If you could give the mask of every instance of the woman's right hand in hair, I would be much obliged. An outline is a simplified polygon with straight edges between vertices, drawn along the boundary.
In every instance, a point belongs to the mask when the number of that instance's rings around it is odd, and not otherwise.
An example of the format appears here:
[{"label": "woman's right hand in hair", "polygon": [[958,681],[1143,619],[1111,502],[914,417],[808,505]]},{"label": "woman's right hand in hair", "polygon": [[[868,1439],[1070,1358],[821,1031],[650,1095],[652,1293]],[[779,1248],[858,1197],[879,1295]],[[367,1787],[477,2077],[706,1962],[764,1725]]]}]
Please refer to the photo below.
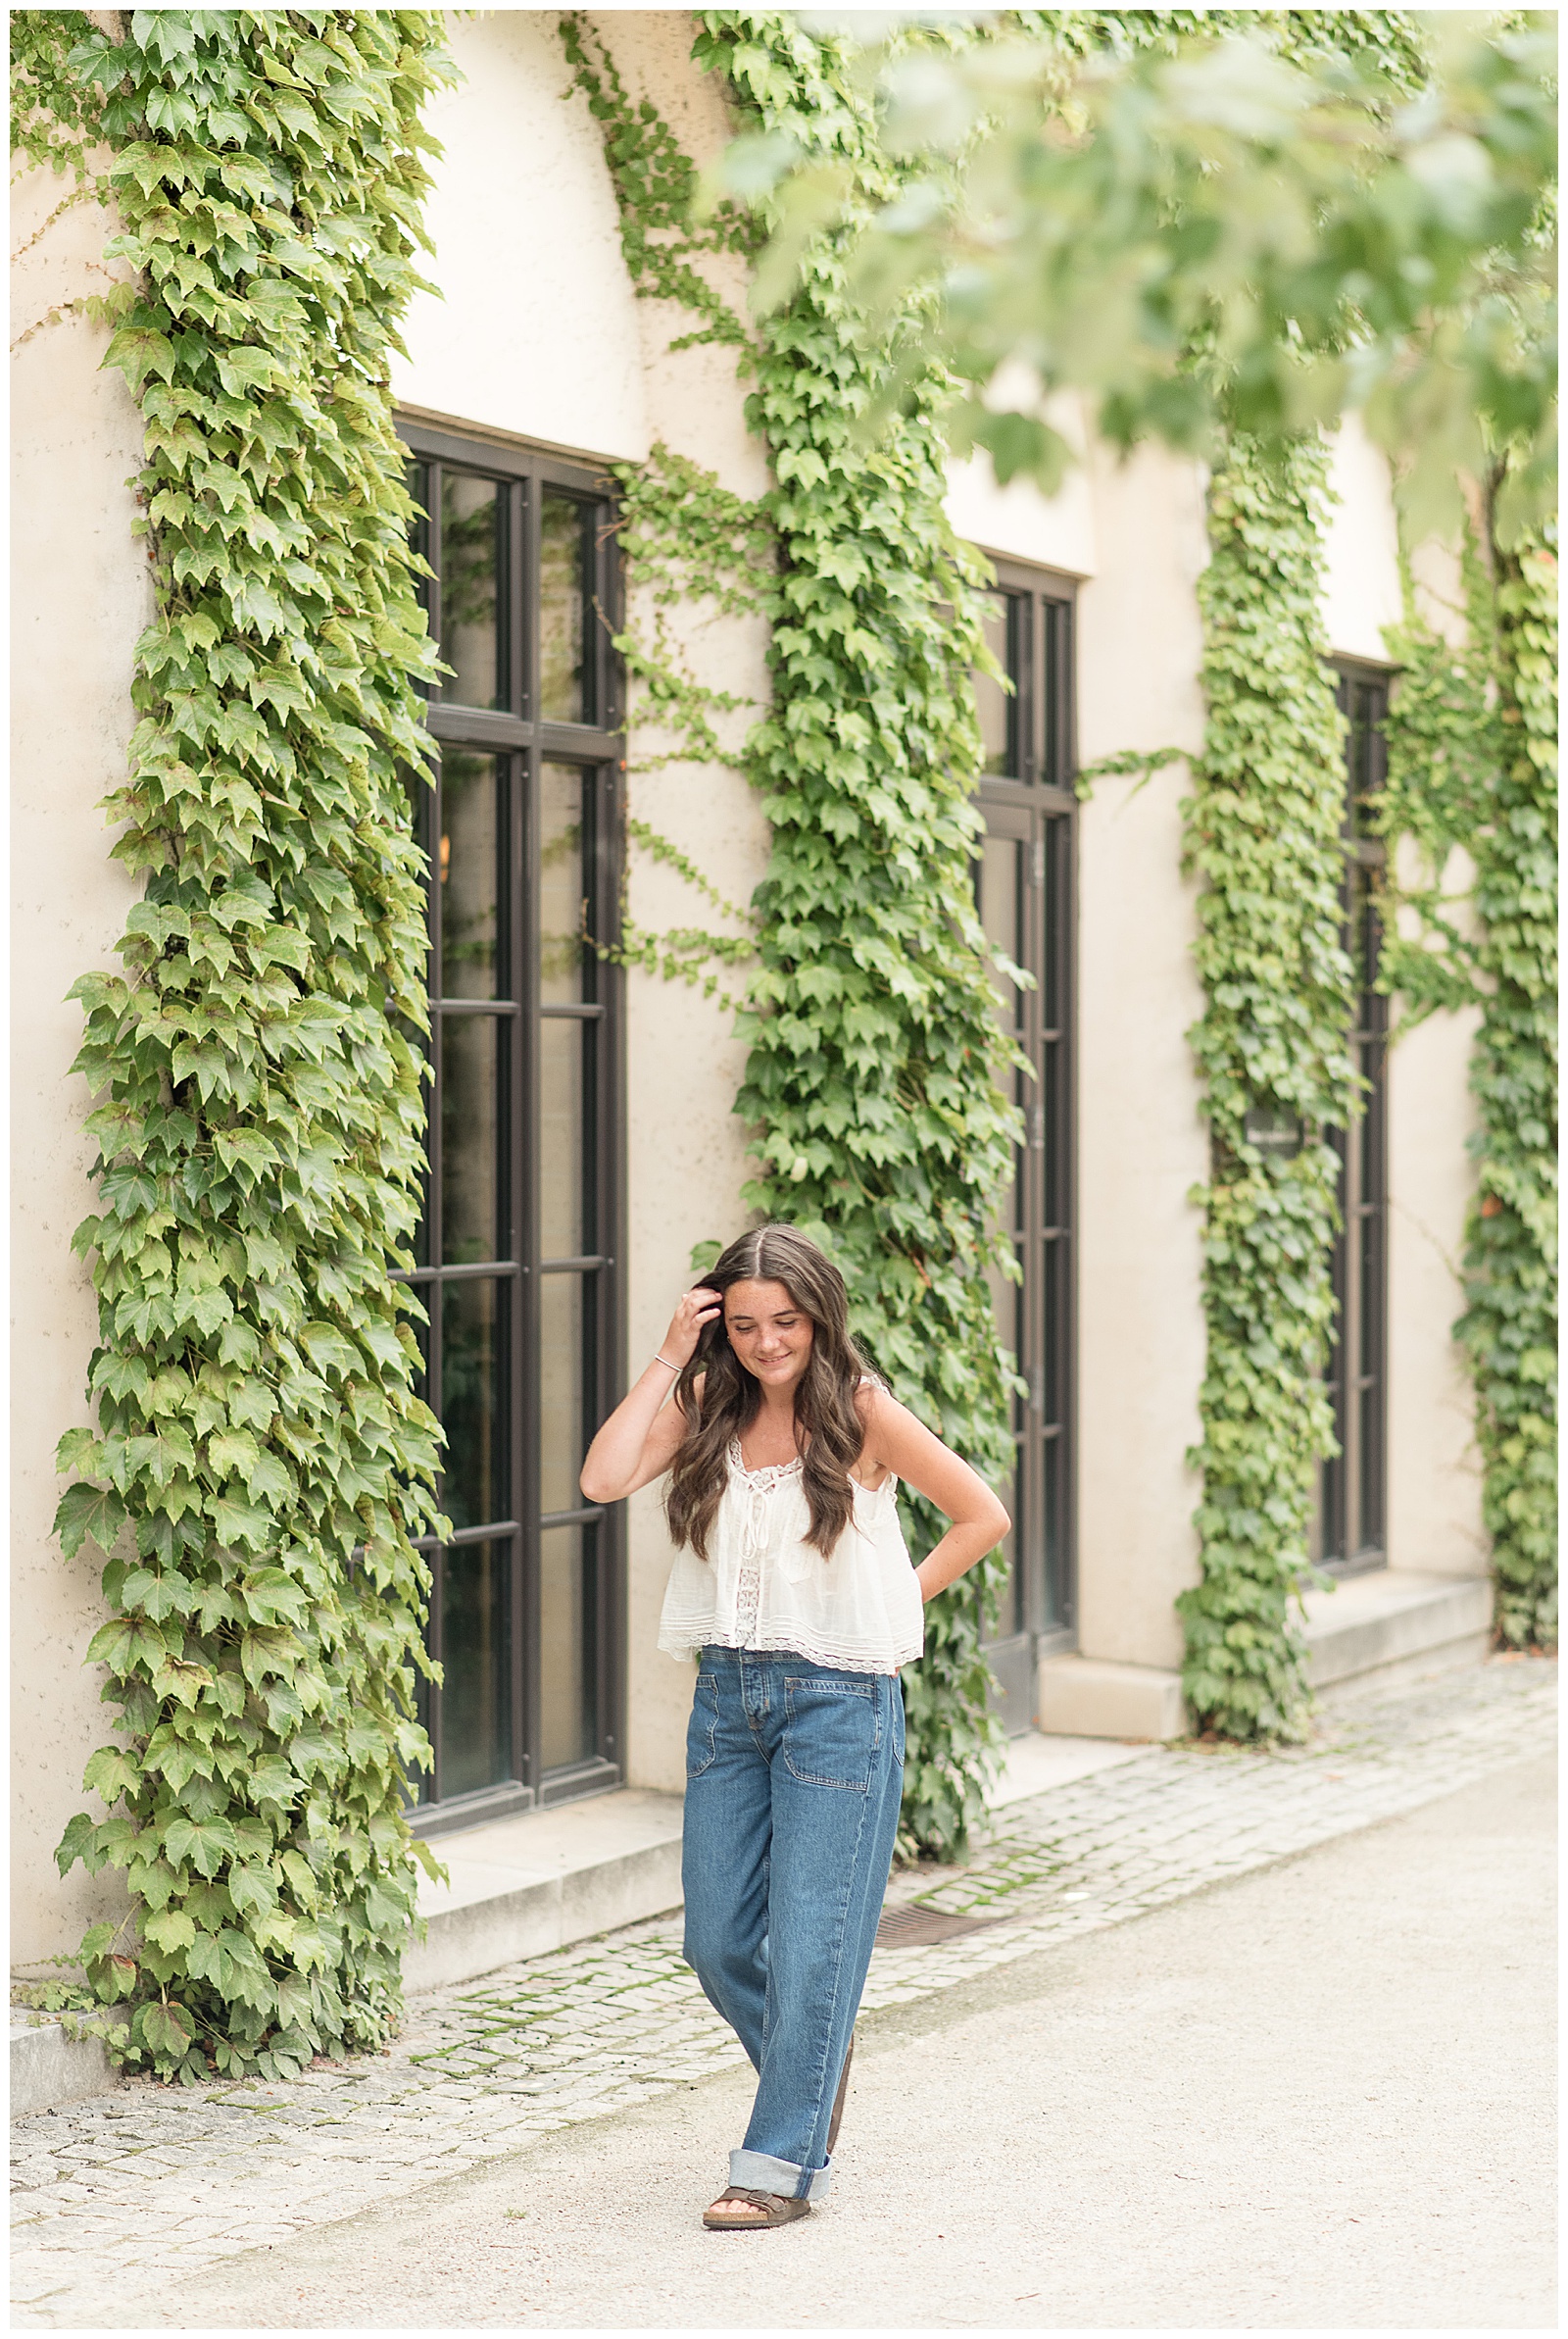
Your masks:
[{"label": "woman's right hand in hair", "polygon": [[660,1351],[673,1365],[684,1367],[693,1355],[705,1325],[720,1317],[722,1312],[722,1294],[709,1287],[700,1285],[682,1294]]},{"label": "woman's right hand in hair", "polygon": [[657,1358],[650,1362],[626,1397],[600,1428],[588,1450],[578,1481],[587,1501],[600,1505],[618,1501],[662,1475],[671,1463],[688,1424],[679,1404],[666,1404],[677,1375],[673,1368],[684,1369],[694,1354],[705,1325],[721,1315],[722,1297],[716,1290],[700,1285],[681,1296]]}]

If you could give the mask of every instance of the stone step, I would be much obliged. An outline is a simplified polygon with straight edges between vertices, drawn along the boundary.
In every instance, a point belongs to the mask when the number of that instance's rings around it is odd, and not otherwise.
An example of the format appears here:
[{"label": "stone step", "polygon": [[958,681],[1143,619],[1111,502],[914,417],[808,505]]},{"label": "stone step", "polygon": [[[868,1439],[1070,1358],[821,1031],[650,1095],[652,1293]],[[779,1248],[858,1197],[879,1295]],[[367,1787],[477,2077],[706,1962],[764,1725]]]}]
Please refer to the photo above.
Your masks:
[{"label": "stone step", "polygon": [[[9,2057],[9,2103],[12,2119],[107,2093],[124,2084],[100,2038],[76,2036],[59,2016],[36,2014],[14,2006],[11,2011]],[[117,2007],[104,2011],[122,2019],[126,2010]]]},{"label": "stone step", "polygon": [[1317,1693],[1332,1693],[1374,1677],[1380,1687],[1405,1673],[1483,1658],[1491,1642],[1494,1586],[1489,1576],[1447,1576],[1401,1569],[1380,1569],[1363,1575],[1340,1579],[1331,1589],[1311,1591],[1305,1597],[1305,1636],[1310,1653],[1308,1677]]},{"label": "stone step", "polygon": [[424,1940],[410,1939],[404,1958],[405,1985],[412,1993],[470,1979],[521,1958],[535,1956],[680,1906],[681,1797],[623,1788],[540,1812],[524,1814],[440,1836],[430,1847],[449,1872],[445,1884],[421,1876],[417,1907],[427,1928]]}]

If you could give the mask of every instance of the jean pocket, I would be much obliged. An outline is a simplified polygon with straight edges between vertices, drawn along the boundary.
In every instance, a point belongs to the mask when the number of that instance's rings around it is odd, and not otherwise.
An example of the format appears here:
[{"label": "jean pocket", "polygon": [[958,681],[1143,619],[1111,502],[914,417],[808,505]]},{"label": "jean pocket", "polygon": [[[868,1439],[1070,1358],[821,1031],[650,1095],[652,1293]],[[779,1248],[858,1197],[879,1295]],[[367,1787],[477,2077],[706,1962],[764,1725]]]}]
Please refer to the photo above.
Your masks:
[{"label": "jean pocket", "polygon": [[700,1673],[696,1683],[693,1708],[688,1728],[686,1755],[686,1774],[689,1779],[701,1775],[716,1759],[716,1736],[719,1717],[717,1681],[715,1675]]},{"label": "jean pocket", "polygon": [[881,1739],[875,1685],[826,1677],[796,1676],[785,1680],[786,1723],[781,1750],[790,1774],[801,1783],[867,1792]]}]

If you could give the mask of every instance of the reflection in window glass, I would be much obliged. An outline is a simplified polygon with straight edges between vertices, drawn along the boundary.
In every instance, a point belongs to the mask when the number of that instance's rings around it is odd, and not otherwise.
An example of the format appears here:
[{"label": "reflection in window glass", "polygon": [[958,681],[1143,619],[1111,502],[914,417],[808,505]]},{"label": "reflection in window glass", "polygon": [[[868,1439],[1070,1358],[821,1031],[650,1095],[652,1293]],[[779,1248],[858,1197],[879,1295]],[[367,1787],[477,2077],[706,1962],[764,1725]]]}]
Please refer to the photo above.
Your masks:
[{"label": "reflection in window glass", "polygon": [[592,1759],[597,1739],[595,1571],[590,1560],[594,1545],[593,1529],[572,1526],[548,1529],[541,1535],[541,1651],[543,1764],[546,1771]]},{"label": "reflection in window glass", "polygon": [[437,848],[442,907],[442,994],[449,998],[492,999],[497,995],[499,831],[501,821],[501,786],[497,758],[449,745],[442,755],[442,831]]},{"label": "reflection in window glass", "polygon": [[1384,682],[1370,683],[1350,677],[1341,690],[1348,725],[1347,745],[1348,832],[1359,839],[1374,834],[1368,818],[1371,802],[1382,782],[1382,726],[1388,687]]},{"label": "reflection in window glass", "polygon": [[983,771],[987,775],[1020,776],[1014,744],[1016,701],[1016,657],[1011,596],[1000,591],[982,595],[982,636],[1014,689],[1008,689],[989,675],[976,671],[972,676],[982,736]]},{"label": "reflection in window glass", "polygon": [[584,1279],[579,1272],[559,1272],[540,1277],[540,1511],[546,1515],[578,1508],[583,1500],[576,1480],[585,1449],[582,1399],[583,1395]]},{"label": "reflection in window glass", "polygon": [[[417,561],[428,563],[430,556],[430,527],[429,515],[431,488],[429,467],[422,462],[415,460],[406,465],[405,481],[415,509],[410,531],[411,547]],[[430,578],[417,571],[415,577],[415,587],[419,606],[428,618]],[[421,681],[415,685],[422,696],[429,696],[429,685]]]},{"label": "reflection in window glass", "polygon": [[583,998],[585,885],[583,859],[583,774],[573,766],[545,763],[540,775],[540,816],[539,995],[542,1004],[573,1004]]},{"label": "reflection in window glass", "polygon": [[509,1666],[511,1615],[510,1541],[484,1541],[450,1549],[443,1556],[441,1596],[444,1683],[441,1753],[443,1797],[472,1793],[505,1781],[511,1774]]},{"label": "reflection in window glass", "polygon": [[[985,839],[979,872],[980,918],[988,942],[1015,965],[1021,965],[1023,956],[1022,895],[1024,844],[1010,836],[991,834]],[[995,966],[988,970],[998,995],[997,1020],[1006,1032],[1016,1032],[1022,1021],[1022,995],[1018,986]]]},{"label": "reflection in window glass", "polygon": [[441,590],[441,657],[457,671],[444,683],[445,699],[483,710],[506,706],[508,678],[504,661],[505,494],[496,482],[442,470]]},{"label": "reflection in window glass", "polygon": [[476,1527],[509,1516],[505,1389],[506,1316],[497,1305],[504,1289],[486,1277],[452,1281],[442,1288],[443,1355],[443,1419],[448,1441],[443,1460],[442,1508],[457,1528]]},{"label": "reflection in window glass", "polygon": [[592,1029],[576,1019],[541,1019],[539,1033],[540,1161],[540,1248],[543,1259],[578,1257],[594,1247],[584,1223],[584,1053],[593,1043]]},{"label": "reflection in window glass", "polygon": [[498,1221],[498,1094],[497,1062],[502,1036],[498,1018],[488,1015],[447,1015],[438,1020],[442,1067],[442,1265],[471,1265],[508,1256],[509,1242]]},{"label": "reflection in window glass", "polygon": [[585,688],[587,526],[590,508],[562,493],[546,490],[542,498],[539,595],[540,640],[540,717],[546,721],[580,722],[593,719]]}]

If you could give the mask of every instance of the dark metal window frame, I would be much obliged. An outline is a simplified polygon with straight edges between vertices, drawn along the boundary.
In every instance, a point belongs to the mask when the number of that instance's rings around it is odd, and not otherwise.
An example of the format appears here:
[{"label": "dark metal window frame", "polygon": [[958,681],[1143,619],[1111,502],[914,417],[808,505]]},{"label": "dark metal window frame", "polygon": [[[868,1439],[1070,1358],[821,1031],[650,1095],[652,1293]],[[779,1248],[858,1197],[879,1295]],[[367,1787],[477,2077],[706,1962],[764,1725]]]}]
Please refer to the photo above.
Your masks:
[{"label": "dark metal window frame", "polygon": [[[1078,805],[1073,783],[1076,767],[1075,688],[1076,580],[1057,572],[989,554],[998,589],[1008,598],[1008,663],[1019,687],[1009,706],[1009,776],[983,774],[976,793],[990,832],[1026,846],[1028,874],[1021,918],[1027,966],[1040,976],[1040,987],[1021,996],[1022,1042],[1042,1078],[1020,1083],[1027,1137],[1018,1155],[1016,1242],[1025,1248],[1019,1361],[1030,1394],[1015,1402],[1014,1434],[1020,1460],[1014,1485],[1015,1614],[1002,1619],[986,1653],[1002,1686],[1004,1716],[1027,1728],[1035,1708],[1034,1666],[1039,1656],[1077,1645],[1076,1493],[1076,1006]],[[1057,1554],[1054,1614],[1049,1612],[1045,1554]],[[1039,1251],[1030,1272],[1029,1244]]]},{"label": "dark metal window frame", "polygon": [[[1314,1556],[1327,1572],[1340,1576],[1368,1572],[1387,1565],[1388,1214],[1388,1121],[1387,1066],[1389,1000],[1372,989],[1381,930],[1373,887],[1387,858],[1383,841],[1361,833],[1361,805],[1386,777],[1386,742],[1381,726],[1396,670],[1367,662],[1336,659],[1336,699],[1348,722],[1346,810],[1341,833],[1346,865],[1342,881],[1343,939],[1358,970],[1351,1042],[1356,1070],[1367,1082],[1361,1115],[1348,1130],[1330,1132],[1341,1161],[1339,1198],[1342,1222],[1332,1250],[1332,1278],[1337,1307],[1334,1337],[1325,1372],[1340,1454],[1320,1464]],[[1356,694],[1368,694],[1381,705],[1368,717]]]},{"label": "dark metal window frame", "polygon": [[[510,1286],[510,1518],[462,1531],[446,1548],[432,1545],[431,1654],[441,1657],[443,1549],[510,1536],[511,1780],[473,1794],[441,1796],[439,1689],[430,1693],[437,1767],[410,1822],[427,1836],[614,1786],[623,1777],[626,1575],[624,1505],[541,1514],[537,1413],[541,1275],[582,1270],[590,1386],[583,1389],[584,1422],[605,1418],[624,1380],[624,978],[618,966],[595,960],[591,1000],[580,1006],[540,1006],[535,927],[540,880],[537,823],[526,812],[538,802],[540,765],[575,765],[592,807],[590,928],[598,939],[617,939],[624,804],[623,675],[611,644],[622,610],[612,482],[603,473],[541,449],[441,429],[400,417],[398,432],[410,455],[436,472],[441,465],[496,481],[511,503],[505,602],[509,639],[506,709],[466,708],[432,693],[426,719],[435,740],[508,759],[506,865],[511,910],[501,919],[512,995],[492,1008],[511,1032],[510,1120],[512,1254],[506,1261],[420,1266],[408,1278],[425,1297],[437,1341],[443,1285],[483,1274]],[[596,1541],[597,1745],[591,1759],[546,1773],[542,1749],[540,1536],[548,1526],[592,1525]],[[584,1105],[584,1161],[593,1160],[599,1251],[570,1261],[540,1257],[535,1164],[541,1020],[560,1016],[595,1020],[600,1036]],[[540,653],[538,592],[541,498],[545,488],[565,490],[597,515],[591,552],[595,608],[585,612],[587,723],[535,721]],[[425,1213],[440,1250],[441,1052],[434,1048],[429,1105],[433,1167]],[[423,585],[431,631],[440,642],[440,489],[432,486],[424,540],[435,576]],[[432,1023],[442,1015],[438,927],[431,923]],[[424,801],[423,830],[437,841],[435,790]],[[487,1011],[472,1001],[452,1003],[456,1012]]]}]

